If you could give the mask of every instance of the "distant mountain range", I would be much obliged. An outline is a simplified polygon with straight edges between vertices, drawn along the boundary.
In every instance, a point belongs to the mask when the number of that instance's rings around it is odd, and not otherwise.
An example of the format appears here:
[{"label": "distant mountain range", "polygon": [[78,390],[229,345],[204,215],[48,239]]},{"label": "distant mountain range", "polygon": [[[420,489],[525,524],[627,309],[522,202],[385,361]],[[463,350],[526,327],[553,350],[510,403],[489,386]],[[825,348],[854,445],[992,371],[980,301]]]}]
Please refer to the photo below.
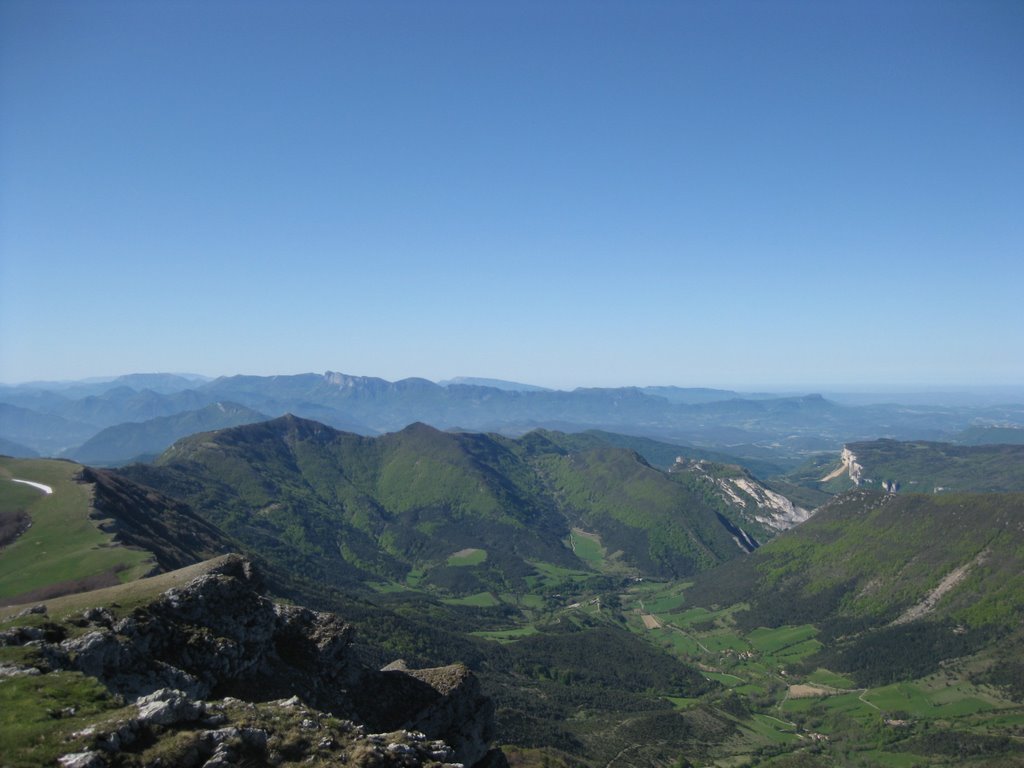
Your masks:
[{"label": "distant mountain range", "polygon": [[[962,433],[967,441],[1001,441],[1024,428],[1024,405],[957,407],[938,405],[843,405],[815,394],[796,396],[742,395],[730,390],[669,387],[584,388],[564,392],[499,380],[459,378],[439,384],[418,377],[397,381],[331,372],[282,376],[232,376],[209,380],[171,374],[136,374],[105,381],[0,387],[0,436],[10,453],[70,457],[113,465],[164,449],[190,425],[212,429],[239,423],[234,415],[217,419],[216,404],[228,410],[242,408],[271,418],[289,413],[350,432],[372,435],[398,430],[417,421],[442,429],[459,429],[520,435],[540,427],[567,432],[597,430],[650,438],[682,446],[694,446],[724,454],[752,467],[755,461],[770,464],[778,471],[794,467],[815,451],[837,451],[846,442],[876,438],[953,440]],[[147,426],[103,432],[128,423]]]},{"label": "distant mountain range", "polygon": [[257,411],[232,403],[218,402],[193,411],[186,411],[169,416],[159,417],[141,422],[129,422],[106,428],[95,435],[73,451],[65,452],[66,456],[82,462],[101,466],[122,463],[128,458],[135,461],[153,459],[178,439],[197,433],[267,420],[267,416]]},{"label": "distant mountain range", "polygon": [[551,391],[549,388],[523,383],[490,378],[470,377],[459,376],[449,380],[444,380],[437,382],[440,386],[463,385],[488,387],[508,391]]}]

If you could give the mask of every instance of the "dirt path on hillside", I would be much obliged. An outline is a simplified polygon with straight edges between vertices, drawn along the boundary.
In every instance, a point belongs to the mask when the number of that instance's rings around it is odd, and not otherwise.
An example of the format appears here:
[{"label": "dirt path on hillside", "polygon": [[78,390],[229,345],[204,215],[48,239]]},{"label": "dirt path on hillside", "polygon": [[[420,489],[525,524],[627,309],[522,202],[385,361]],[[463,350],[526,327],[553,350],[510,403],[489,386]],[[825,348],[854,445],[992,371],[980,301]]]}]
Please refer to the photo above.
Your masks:
[{"label": "dirt path on hillside", "polygon": [[848,465],[844,463],[840,467],[835,470],[819,480],[818,482],[827,482],[840,476],[844,473],[848,471]]},{"label": "dirt path on hillside", "polygon": [[892,622],[889,626],[894,626],[904,624],[919,618],[931,612],[942,597],[963,581],[974,567],[984,561],[990,551],[986,548],[967,563],[956,568],[945,576],[940,582],[922,601],[906,610],[903,614]]},{"label": "dirt path on hillside", "polygon": [[788,698],[795,699],[817,697],[824,697],[837,694],[838,689],[821,687],[810,684],[795,684],[789,686],[787,694]]}]

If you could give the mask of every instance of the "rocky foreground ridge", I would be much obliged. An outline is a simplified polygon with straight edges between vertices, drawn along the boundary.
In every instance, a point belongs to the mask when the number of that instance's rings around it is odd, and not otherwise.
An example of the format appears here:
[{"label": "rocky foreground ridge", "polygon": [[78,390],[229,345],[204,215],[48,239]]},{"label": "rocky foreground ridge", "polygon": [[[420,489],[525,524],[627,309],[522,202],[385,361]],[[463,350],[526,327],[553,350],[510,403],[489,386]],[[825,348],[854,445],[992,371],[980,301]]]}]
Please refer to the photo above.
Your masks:
[{"label": "rocky foreground ridge", "polygon": [[[462,665],[411,671],[400,661],[378,671],[361,666],[351,649],[352,629],[338,616],[275,603],[266,597],[251,563],[238,556],[226,556],[201,575],[124,614],[117,604],[91,607],[59,622],[46,619],[43,606],[26,613],[26,624],[0,631],[0,645],[25,651],[17,663],[0,663],[0,681],[76,672],[100,682],[120,705],[76,730],[62,734],[61,766],[200,766],[308,764],[374,766],[505,765],[504,755],[488,747],[493,734],[493,703],[482,694],[475,675]],[[52,715],[74,719],[75,706]]]}]

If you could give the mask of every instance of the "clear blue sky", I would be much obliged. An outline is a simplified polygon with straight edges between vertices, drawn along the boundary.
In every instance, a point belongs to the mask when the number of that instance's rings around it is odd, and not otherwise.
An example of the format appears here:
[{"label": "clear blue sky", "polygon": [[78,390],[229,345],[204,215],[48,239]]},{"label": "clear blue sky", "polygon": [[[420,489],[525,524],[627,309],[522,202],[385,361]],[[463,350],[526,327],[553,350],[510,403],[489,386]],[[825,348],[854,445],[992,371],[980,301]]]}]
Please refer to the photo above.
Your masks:
[{"label": "clear blue sky", "polygon": [[600,2],[126,2],[3,0],[0,4],[0,382],[73,378],[141,371],[268,374],[331,370],[389,378],[488,375],[554,386],[646,384],[804,389],[1024,384],[1024,2],[1002,2]]}]

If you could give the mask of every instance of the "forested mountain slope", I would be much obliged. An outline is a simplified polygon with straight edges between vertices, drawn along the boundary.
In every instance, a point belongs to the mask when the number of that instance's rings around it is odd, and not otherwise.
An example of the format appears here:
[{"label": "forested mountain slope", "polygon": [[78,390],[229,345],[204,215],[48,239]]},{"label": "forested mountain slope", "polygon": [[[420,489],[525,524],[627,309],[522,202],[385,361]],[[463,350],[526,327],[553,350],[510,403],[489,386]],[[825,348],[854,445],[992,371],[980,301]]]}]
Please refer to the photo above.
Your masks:
[{"label": "forested mountain slope", "polygon": [[[153,464],[124,467],[120,474],[182,500],[248,546],[280,565],[295,566],[328,583],[353,584],[372,579],[404,582],[411,577],[460,593],[524,587],[537,562],[563,567],[587,567],[572,551],[571,531],[576,528],[602,539],[609,563],[636,573],[677,576],[694,573],[744,553],[729,520],[742,522],[742,508],[702,473],[666,472],[653,468],[634,452],[593,439],[581,450],[573,437],[537,431],[517,440],[494,435],[441,432],[420,423],[375,439],[338,431],[318,423],[289,416],[270,421],[197,435],[178,442]],[[468,567],[448,561],[463,552],[479,552],[480,562]]]}]

